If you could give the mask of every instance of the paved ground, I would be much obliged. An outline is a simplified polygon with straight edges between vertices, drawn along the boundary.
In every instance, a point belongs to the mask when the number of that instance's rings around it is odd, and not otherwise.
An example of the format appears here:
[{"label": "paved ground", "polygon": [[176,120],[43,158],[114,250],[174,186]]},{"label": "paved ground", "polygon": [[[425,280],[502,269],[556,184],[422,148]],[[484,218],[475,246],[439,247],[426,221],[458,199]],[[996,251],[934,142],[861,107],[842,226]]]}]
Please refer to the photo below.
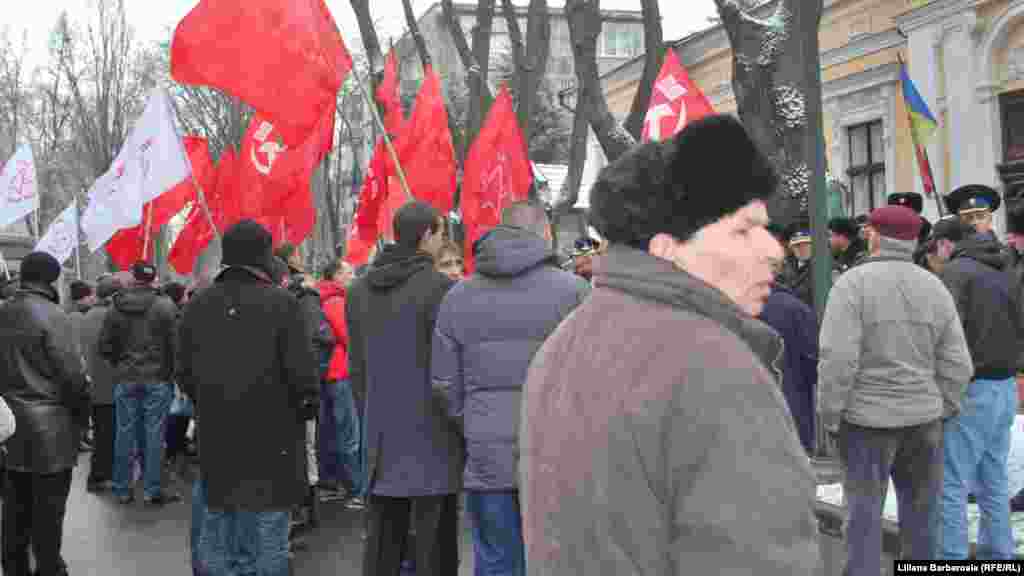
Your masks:
[{"label": "paved ground", "polygon": [[[86,464],[76,468],[65,528],[64,554],[72,576],[113,576],[117,575],[184,576],[191,574],[189,562],[188,537],[190,510],[185,486],[178,487],[187,500],[159,510],[145,509],[141,504],[125,507],[118,506],[110,495],[92,495],[84,491],[87,468]],[[346,510],[339,505],[324,505],[320,528],[308,537],[309,549],[298,554],[293,565],[295,576],[359,575],[361,566],[360,513]],[[824,535],[821,540],[824,566],[820,574],[827,576],[840,575],[844,552],[841,541]],[[459,576],[472,576],[471,540],[465,526],[462,536],[462,562]]]}]

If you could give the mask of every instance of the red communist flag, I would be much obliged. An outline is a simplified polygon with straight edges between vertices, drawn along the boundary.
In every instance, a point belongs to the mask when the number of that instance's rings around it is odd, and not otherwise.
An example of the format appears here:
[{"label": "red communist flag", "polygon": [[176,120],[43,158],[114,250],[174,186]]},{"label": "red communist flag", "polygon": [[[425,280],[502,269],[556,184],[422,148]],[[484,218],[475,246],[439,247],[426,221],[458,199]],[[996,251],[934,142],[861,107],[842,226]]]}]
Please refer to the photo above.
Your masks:
[{"label": "red communist flag", "polygon": [[660,72],[652,90],[650,105],[645,118],[642,136],[643,141],[657,141],[670,138],[677,133],[687,124],[714,113],[713,108],[699,88],[691,80],[686,70],[682,65],[673,49],[668,49]]},{"label": "red communist flag", "polygon": [[503,86],[492,105],[484,125],[472,145],[466,157],[461,200],[466,241],[465,250],[465,265],[467,275],[474,270],[473,245],[486,231],[500,223],[501,211],[511,203],[527,199],[532,179],[532,173],[527,153],[527,147],[514,110],[507,86]]},{"label": "red communist flag", "polygon": [[410,118],[403,128],[395,144],[397,154],[411,192],[416,199],[429,203],[445,216],[451,210],[456,183],[456,165],[451,135],[448,124],[448,116],[441,91],[440,78],[428,67]]},{"label": "red communist flag", "polygon": [[376,98],[383,108],[385,113],[384,123],[386,132],[393,135],[400,130],[404,120],[399,92],[397,59],[393,50],[387,55],[382,82],[378,86],[376,92]]},{"label": "red communist flag", "polygon": [[171,266],[181,274],[188,274],[192,272],[195,261],[215,236],[215,230],[209,226],[210,217],[221,232],[229,225],[229,220],[239,204],[238,169],[237,156],[230,147],[223,152],[215,170],[211,170],[210,185],[202,185],[207,205],[210,213],[209,218],[198,201],[193,201],[184,226],[172,246],[168,259]]},{"label": "red communist flag", "polygon": [[[134,227],[118,231],[106,244],[106,249],[112,260],[120,269],[125,270],[141,258],[152,262],[157,231],[188,205],[196,196],[195,187],[191,176],[170,190],[144,205],[143,210],[143,223]],[[189,136],[182,139],[197,181],[206,189],[213,170],[210,160],[207,140],[201,137]],[[149,221],[150,238],[147,255],[142,256],[146,245],[144,228]]]},{"label": "red communist flag", "polygon": [[272,232],[276,244],[286,241],[297,245],[312,232],[315,224],[315,213],[310,182],[316,168],[333,146],[335,110],[331,109],[321,120],[315,132],[299,147],[291,148],[282,144],[276,126],[258,114],[254,116],[242,143],[239,172],[241,194],[238,206],[230,212],[230,220],[235,221],[244,218],[252,218],[262,223]]},{"label": "red communist flag", "polygon": [[324,0],[202,0],[179,23],[175,31],[171,48],[171,75],[179,83],[218,88],[252,106],[277,126],[285,143],[291,146],[299,146],[308,139],[327,112],[335,109],[337,94],[352,66],[352,59]]}]

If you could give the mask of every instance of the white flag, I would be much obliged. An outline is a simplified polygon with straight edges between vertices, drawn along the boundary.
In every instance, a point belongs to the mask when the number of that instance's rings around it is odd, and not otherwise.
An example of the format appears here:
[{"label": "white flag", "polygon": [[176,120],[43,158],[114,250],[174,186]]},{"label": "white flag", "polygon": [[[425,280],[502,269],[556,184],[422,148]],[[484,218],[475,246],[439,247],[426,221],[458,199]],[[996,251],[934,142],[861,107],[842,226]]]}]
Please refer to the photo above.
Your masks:
[{"label": "white flag", "polygon": [[175,127],[169,99],[162,88],[155,88],[144,110],[110,169],[95,182],[89,193],[89,204],[82,216],[82,227],[91,250],[96,251],[120,229],[133,227],[142,223],[144,205],[183,181],[189,176],[190,168],[180,137]]},{"label": "white flag", "polygon": [[63,264],[71,255],[78,244],[77,208],[74,202],[67,206],[50,225],[45,234],[39,241],[34,250],[49,253]]},{"label": "white flag", "polygon": [[4,167],[0,179],[0,227],[7,226],[32,213],[38,206],[38,198],[36,176],[31,148],[28,144],[22,144]]}]

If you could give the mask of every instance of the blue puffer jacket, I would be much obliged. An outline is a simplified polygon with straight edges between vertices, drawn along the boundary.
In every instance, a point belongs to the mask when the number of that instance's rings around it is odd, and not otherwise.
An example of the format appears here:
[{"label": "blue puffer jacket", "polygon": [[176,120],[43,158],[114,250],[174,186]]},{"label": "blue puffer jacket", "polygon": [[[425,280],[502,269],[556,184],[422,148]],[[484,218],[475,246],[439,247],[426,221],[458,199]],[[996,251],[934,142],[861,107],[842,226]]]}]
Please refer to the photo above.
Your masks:
[{"label": "blue puffer jacket", "polygon": [[479,241],[476,247],[477,273],[454,287],[446,296],[438,314],[432,352],[432,374],[435,391],[446,400],[449,415],[462,429],[466,444],[465,489],[477,491],[513,489],[517,487],[518,436],[521,392],[531,360],[544,341],[589,293],[589,286],[582,278],[554,267],[555,257],[544,239],[525,230],[500,225]]}]

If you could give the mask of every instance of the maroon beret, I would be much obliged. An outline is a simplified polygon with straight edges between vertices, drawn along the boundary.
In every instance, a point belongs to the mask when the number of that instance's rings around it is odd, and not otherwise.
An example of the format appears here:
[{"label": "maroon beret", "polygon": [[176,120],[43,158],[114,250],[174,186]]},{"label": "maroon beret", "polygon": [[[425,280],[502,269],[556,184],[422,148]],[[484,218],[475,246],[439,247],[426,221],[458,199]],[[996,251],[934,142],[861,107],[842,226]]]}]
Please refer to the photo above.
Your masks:
[{"label": "maroon beret", "polygon": [[899,240],[908,241],[917,240],[922,223],[921,219],[916,212],[907,207],[892,205],[875,209],[870,213],[868,224],[879,231],[882,236]]}]

